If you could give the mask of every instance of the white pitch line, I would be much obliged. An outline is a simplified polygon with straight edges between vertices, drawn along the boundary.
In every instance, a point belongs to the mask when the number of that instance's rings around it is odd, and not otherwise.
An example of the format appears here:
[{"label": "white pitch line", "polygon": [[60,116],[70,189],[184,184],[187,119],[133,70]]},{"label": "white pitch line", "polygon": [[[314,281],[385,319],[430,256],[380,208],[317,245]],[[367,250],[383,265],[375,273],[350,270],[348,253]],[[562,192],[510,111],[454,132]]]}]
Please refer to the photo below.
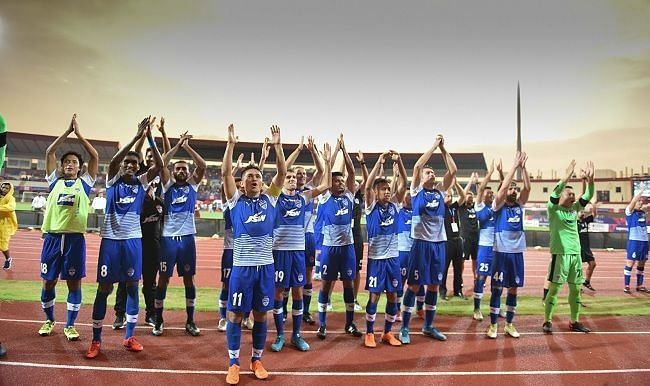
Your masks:
[{"label": "white pitch line", "polygon": [[[593,331],[588,334],[581,334],[569,331],[554,331],[552,335],[573,335],[577,336],[600,335],[650,335],[650,331]],[[42,324],[43,320],[30,320],[14,319],[0,318],[0,321],[5,322],[17,323]],[[470,336],[480,336],[485,335],[485,332],[463,332],[441,331],[447,335]],[[343,330],[328,330],[327,334],[339,335],[347,333]],[[532,336],[539,335],[546,335],[542,332],[520,332],[521,335],[528,335]],[[165,330],[185,330],[185,327],[172,327],[165,326]],[[201,331],[217,331],[217,328],[201,327]],[[75,323],[76,326],[92,327],[92,324],[88,323]],[[138,330],[146,330],[152,327],[144,325],[138,325]],[[419,330],[410,331],[410,335],[422,335]],[[302,331],[301,334],[316,334],[317,331]],[[111,324],[102,326],[108,328],[112,328]],[[242,331],[247,331],[243,329]]]},{"label": "white pitch line", "polygon": [[[538,375],[600,374],[639,373],[649,373],[650,369],[641,369],[632,368],[628,369],[606,369],[584,370],[546,370],[494,371],[447,371],[381,372],[337,372],[333,371],[327,372],[269,371],[269,375],[284,376],[317,376],[373,377],[435,376],[496,376],[511,375],[515,376]],[[106,371],[124,372],[147,373],[188,374],[215,375],[225,375],[228,371],[208,370],[169,369],[135,368],[92,366],[61,365],[41,363],[19,362],[0,361],[0,365],[22,367],[45,368],[75,370]],[[241,374],[253,374],[249,371],[242,371]]]}]

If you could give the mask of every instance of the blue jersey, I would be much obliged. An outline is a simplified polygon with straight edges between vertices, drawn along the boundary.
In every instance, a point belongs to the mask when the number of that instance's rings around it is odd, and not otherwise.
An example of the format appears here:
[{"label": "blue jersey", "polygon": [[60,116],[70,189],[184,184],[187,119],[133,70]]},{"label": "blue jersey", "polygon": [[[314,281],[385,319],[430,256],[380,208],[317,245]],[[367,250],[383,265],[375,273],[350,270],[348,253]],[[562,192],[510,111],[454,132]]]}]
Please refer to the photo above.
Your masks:
[{"label": "blue jersey", "polygon": [[[304,223],[305,233],[314,233],[314,225],[316,218],[314,199],[309,199],[306,204],[305,209]],[[310,186],[306,185],[303,189],[299,190],[299,193],[304,193],[314,188]]]},{"label": "blue jersey", "polygon": [[100,237],[116,240],[122,240],[142,237],[140,221],[140,215],[142,210],[148,182],[146,173],[133,178],[133,183],[127,183],[122,176],[119,172],[110,180],[106,182],[106,202],[105,217],[100,229]]},{"label": "blue jersey", "polygon": [[526,249],[526,241],[523,226],[523,211],[520,205],[517,203],[512,206],[503,205],[499,210],[494,211],[495,223],[495,251],[507,253],[523,253]]},{"label": "blue jersey", "polygon": [[445,213],[444,194],[437,189],[428,190],[421,187],[411,189],[412,205],[413,211],[411,237],[414,239],[418,239],[426,241],[435,242],[446,241],[447,239],[444,223]]},{"label": "blue jersey", "polygon": [[320,196],[319,202],[318,215],[322,220],[323,246],[344,246],[353,244],[352,223],[354,196],[351,192],[346,191],[341,195],[332,195],[329,191]]},{"label": "blue jersey", "polygon": [[478,221],[479,221],[479,237],[478,246],[487,246],[492,247],[494,246],[495,224],[495,219],[493,210],[491,206],[488,206],[481,202],[475,204],[475,209]]},{"label": "blue jersey", "polygon": [[273,232],[273,250],[283,250],[288,251],[292,250],[305,251],[305,213],[307,201],[302,194],[288,195],[281,193],[277,200],[276,209],[275,226]]},{"label": "blue jersey", "polygon": [[403,252],[410,252],[413,243],[413,239],[411,238],[411,234],[412,214],[413,212],[411,208],[407,208],[401,207],[398,216],[398,251]]},{"label": "blue jersey", "polygon": [[224,243],[223,250],[233,250],[233,240],[232,221],[230,215],[230,208],[226,207],[223,212],[223,217],[225,221],[224,236]]},{"label": "blue jersey", "polygon": [[[228,202],[232,224],[234,241],[233,258],[233,266],[254,266],[270,264],[274,263],[272,251],[277,197],[266,193],[254,198],[247,197],[237,190],[232,198]],[[273,189],[279,189],[272,185],[269,192]]]},{"label": "blue jersey", "polygon": [[398,216],[399,210],[395,203],[390,202],[383,206],[377,201],[374,201],[371,206],[365,208],[368,239],[368,259],[386,259],[398,256]]},{"label": "blue jersey", "polygon": [[198,186],[190,179],[190,183],[182,185],[177,184],[171,180],[168,183],[163,189],[164,193],[164,198],[165,216],[163,226],[162,237],[170,237],[192,235],[196,233],[194,215]]},{"label": "blue jersey", "polygon": [[633,210],[632,212],[628,212],[627,207],[625,212],[628,230],[628,239],[636,241],[648,241],[648,236],[646,224],[646,215],[644,211],[638,210]]}]

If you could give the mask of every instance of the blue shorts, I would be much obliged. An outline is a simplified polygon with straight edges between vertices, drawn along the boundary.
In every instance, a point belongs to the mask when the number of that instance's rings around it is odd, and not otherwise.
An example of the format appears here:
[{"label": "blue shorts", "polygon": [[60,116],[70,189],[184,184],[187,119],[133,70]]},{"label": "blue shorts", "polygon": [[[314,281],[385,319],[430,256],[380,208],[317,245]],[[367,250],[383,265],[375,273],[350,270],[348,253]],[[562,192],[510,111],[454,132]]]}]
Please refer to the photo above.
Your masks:
[{"label": "blue shorts", "polygon": [[524,260],[523,253],[513,253],[495,252],[492,264],[492,274],[491,286],[496,287],[515,288],[524,286]]},{"label": "blue shorts", "polygon": [[306,267],[315,267],[315,249],[316,249],[314,233],[310,232],[305,233],[305,263]]},{"label": "blue shorts", "polygon": [[407,284],[412,285],[436,285],[440,283],[442,279],[446,261],[446,242],[433,242],[415,239],[412,246],[409,259],[407,278]]},{"label": "blue shorts", "polygon": [[45,233],[42,250],[40,263],[41,271],[41,278],[45,280],[54,280],[58,279],[59,275],[62,280],[79,280],[86,276],[85,268],[86,264],[86,248],[84,235],[80,233]]},{"label": "blue shorts", "polygon": [[275,288],[286,288],[301,287],[305,285],[306,281],[306,270],[304,252],[295,250],[291,251],[277,250],[273,250],[274,265],[275,273],[274,278]]},{"label": "blue shorts", "polygon": [[640,261],[644,261],[648,259],[648,241],[628,240],[627,247],[627,259],[630,260]]},{"label": "blue shorts", "polygon": [[345,246],[322,246],[322,251],[320,256],[321,270],[321,274],[322,280],[333,281],[340,277],[341,280],[354,280],[356,273],[356,266],[357,266],[353,243]]},{"label": "blue shorts", "polygon": [[396,292],[401,288],[402,278],[401,279],[399,256],[386,259],[368,259],[367,268],[367,276],[365,289],[372,293],[381,293],[385,291],[388,293],[392,293]]},{"label": "blue shorts", "polygon": [[265,312],[272,309],[275,289],[274,286],[274,264],[268,264],[260,266],[233,266],[230,279],[228,304],[226,309],[229,311],[246,314],[252,310],[260,312]]},{"label": "blue shorts", "polygon": [[410,251],[399,251],[400,271],[402,279],[404,282],[407,278],[409,255],[410,257]]},{"label": "blue shorts", "polygon": [[142,273],[142,243],[141,238],[136,238],[121,240],[116,240],[103,238],[100,244],[99,257],[97,269],[97,283],[110,283],[132,281],[139,281]]},{"label": "blue shorts", "polygon": [[195,274],[196,270],[196,251],[194,235],[186,235],[184,236],[162,237],[160,244],[161,250],[160,269],[160,273],[168,277],[173,276],[173,269],[176,264],[178,276],[190,276]]},{"label": "blue shorts", "polygon": [[476,272],[478,276],[490,276],[492,272],[492,264],[494,256],[494,251],[492,246],[484,246],[478,245],[477,262],[477,272]]},{"label": "blue shorts", "polygon": [[233,265],[233,249],[224,249],[221,261],[221,283],[225,283],[229,282]]}]

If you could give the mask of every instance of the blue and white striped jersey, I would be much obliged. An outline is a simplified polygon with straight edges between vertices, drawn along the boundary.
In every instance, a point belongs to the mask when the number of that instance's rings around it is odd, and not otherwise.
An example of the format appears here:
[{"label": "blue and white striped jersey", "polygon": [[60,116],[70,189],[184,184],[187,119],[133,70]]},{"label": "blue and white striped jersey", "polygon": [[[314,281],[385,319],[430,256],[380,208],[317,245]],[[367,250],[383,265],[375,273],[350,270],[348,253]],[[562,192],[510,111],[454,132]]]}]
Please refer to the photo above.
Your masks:
[{"label": "blue and white striped jersey", "polygon": [[425,189],[421,186],[411,189],[412,205],[413,209],[411,237],[414,239],[418,239],[431,242],[435,242],[446,241],[447,239],[444,223],[445,211],[444,194],[437,189],[429,190]]},{"label": "blue and white striped jersey", "polygon": [[352,211],[354,203],[354,196],[351,192],[346,190],[342,195],[332,195],[330,191],[326,192],[319,197],[318,215],[322,221],[322,228],[323,240],[322,245],[327,246],[344,246],[353,244],[352,225]]},{"label": "blue and white striped jersey", "polygon": [[182,185],[176,184],[171,178],[163,188],[165,209],[165,213],[162,236],[165,237],[192,235],[196,233],[194,214],[198,187],[190,177],[187,184]]},{"label": "blue and white striped jersey", "polygon": [[625,211],[628,230],[628,239],[638,241],[648,241],[648,236],[646,222],[646,212],[639,210],[634,210],[630,212],[626,209]]},{"label": "blue and white striped jersey", "polygon": [[398,247],[398,216],[399,210],[397,206],[394,202],[389,202],[383,207],[376,199],[370,206],[365,208],[368,239],[368,259],[386,259],[399,256]]},{"label": "blue and white striped jersey", "polygon": [[483,246],[488,246],[493,247],[495,238],[495,219],[493,210],[491,206],[487,206],[482,202],[480,203],[475,203],[475,209],[478,221],[479,221],[479,236],[478,245]]},{"label": "blue and white striped jersey", "polygon": [[100,229],[100,237],[115,240],[122,240],[142,237],[140,217],[146,192],[148,187],[147,175],[145,173],[133,178],[131,183],[126,183],[121,172],[106,182],[106,202],[105,217]]},{"label": "blue and white striped jersey", "polygon": [[511,253],[523,253],[526,249],[526,241],[523,226],[523,208],[517,203],[512,206],[503,205],[498,211],[494,211],[495,221],[495,239],[494,250],[498,252]]}]

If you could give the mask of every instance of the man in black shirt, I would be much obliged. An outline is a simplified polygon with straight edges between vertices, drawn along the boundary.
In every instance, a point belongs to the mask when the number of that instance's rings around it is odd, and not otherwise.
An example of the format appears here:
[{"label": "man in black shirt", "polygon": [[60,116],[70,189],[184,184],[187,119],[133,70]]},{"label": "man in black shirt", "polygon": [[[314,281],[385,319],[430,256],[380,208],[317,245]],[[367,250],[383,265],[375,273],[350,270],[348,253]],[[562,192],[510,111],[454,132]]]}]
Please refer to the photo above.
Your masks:
[{"label": "man in black shirt", "polygon": [[590,282],[594,270],[596,265],[593,253],[590,248],[590,243],[588,229],[589,223],[593,222],[596,212],[595,204],[591,204],[589,212],[585,209],[578,214],[578,219],[577,223],[580,240],[582,262],[588,264],[583,285],[585,287],[594,292],[595,290]]},{"label": "man in black shirt", "polygon": [[466,186],[464,190],[465,196],[465,200],[464,204],[459,206],[459,215],[461,235],[463,242],[463,250],[464,258],[467,260],[471,259],[474,281],[476,281],[477,277],[476,263],[478,247],[479,227],[476,212],[474,206],[474,196],[470,189],[471,185],[475,185],[478,181],[478,173],[472,173],[471,179]]},{"label": "man in black shirt", "polygon": [[449,266],[453,261],[453,268],[454,276],[453,285],[454,295],[464,299],[464,295],[462,291],[463,284],[462,273],[464,261],[462,240],[460,236],[459,214],[458,208],[465,203],[465,197],[464,192],[456,180],[454,186],[459,195],[459,199],[452,203],[452,189],[448,190],[445,197],[445,229],[447,238],[446,247],[446,265],[444,270],[439,292],[443,300],[448,300],[446,283]]}]

